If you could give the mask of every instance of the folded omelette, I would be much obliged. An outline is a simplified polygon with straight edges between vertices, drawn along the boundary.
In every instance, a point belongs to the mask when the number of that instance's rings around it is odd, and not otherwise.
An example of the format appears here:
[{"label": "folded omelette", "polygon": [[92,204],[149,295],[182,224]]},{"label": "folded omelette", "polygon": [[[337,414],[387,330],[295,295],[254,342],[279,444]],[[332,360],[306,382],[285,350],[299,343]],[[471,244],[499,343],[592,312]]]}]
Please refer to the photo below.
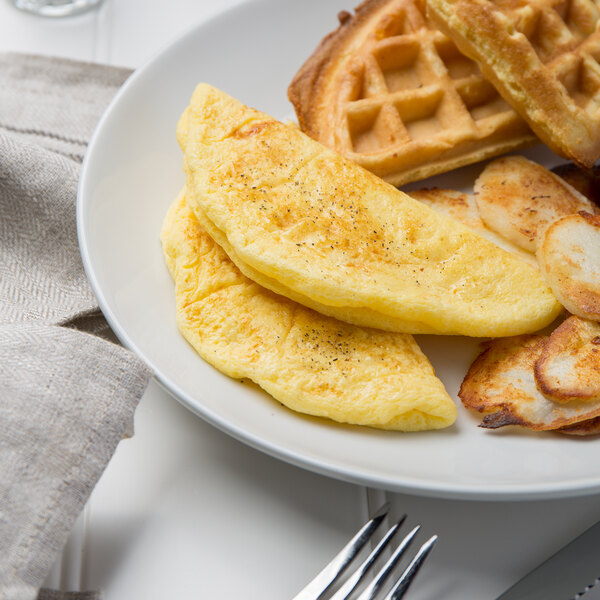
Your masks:
[{"label": "folded omelette", "polygon": [[266,290],[244,276],[223,251],[203,229],[187,205],[183,193],[170,208],[164,222],[161,235],[165,260],[175,283],[177,324],[181,332],[202,358],[232,378],[250,378],[280,402],[293,410],[342,422],[395,430],[412,431],[443,428],[452,424],[456,417],[456,408],[430,364],[410,335],[357,327],[328,317]]},{"label": "folded omelette", "polygon": [[324,314],[359,325],[406,333],[461,334],[471,336],[506,336],[535,331],[553,321],[561,307],[535,267],[504,251],[456,221],[425,206],[360,167],[329,150],[293,127],[248,107],[207,84],[199,84],[178,126],[178,138],[184,154],[189,204],[208,233],[246,276],[267,288]]}]

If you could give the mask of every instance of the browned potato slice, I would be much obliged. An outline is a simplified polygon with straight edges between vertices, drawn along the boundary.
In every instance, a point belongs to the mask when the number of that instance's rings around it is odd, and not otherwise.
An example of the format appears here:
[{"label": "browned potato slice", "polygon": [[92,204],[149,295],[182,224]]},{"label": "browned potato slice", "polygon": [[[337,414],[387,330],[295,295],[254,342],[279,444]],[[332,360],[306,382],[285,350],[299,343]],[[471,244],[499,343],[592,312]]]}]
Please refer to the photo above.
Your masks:
[{"label": "browned potato slice", "polygon": [[600,216],[583,212],[564,217],[554,223],[548,228],[538,249],[537,256],[541,271],[559,302],[570,312],[583,318],[600,320]]},{"label": "browned potato slice", "polygon": [[537,260],[534,254],[524,250],[490,229],[485,225],[481,218],[473,195],[463,193],[458,191],[435,188],[428,188],[407,192],[410,196],[426,204],[435,210],[453,218],[459,221],[498,246],[510,252],[519,256],[531,264],[537,267]]},{"label": "browned potato slice", "polygon": [[529,252],[536,252],[537,242],[547,227],[558,218],[584,210],[594,213],[597,209],[590,201],[560,178],[542,166],[520,156],[510,156],[495,160],[488,164],[475,183],[474,187],[477,205],[482,219],[488,227]]},{"label": "browned potato slice", "polygon": [[406,192],[412,197],[417,200],[426,204],[436,210],[459,221],[475,230],[480,229],[484,226],[479,215],[474,199],[471,195],[455,190],[435,188],[425,188]]},{"label": "browned potato slice", "polygon": [[535,430],[553,430],[596,417],[600,415],[600,402],[574,401],[561,404],[546,398],[537,388],[534,376],[534,366],[541,354],[548,338],[536,335],[525,335],[508,338],[500,338],[487,343],[485,349],[471,366],[460,388],[459,396],[466,407],[474,409],[484,414],[481,426],[487,428],[497,428],[508,425],[517,425]]},{"label": "browned potato slice", "polygon": [[551,335],[544,347],[540,357],[536,362],[534,370],[537,386],[544,395],[558,402],[566,402],[574,400],[583,400],[596,402],[600,400],[600,323],[582,319],[576,316],[571,316],[560,325]]},{"label": "browned potato slice", "polygon": [[600,205],[600,165],[595,166],[591,169],[584,169],[579,167],[573,163],[566,163],[552,168],[551,171],[560,177],[584,196],[597,205]]},{"label": "browned potato slice", "polygon": [[558,428],[557,432],[577,436],[587,436],[600,434],[600,417],[597,417],[562,428]]}]

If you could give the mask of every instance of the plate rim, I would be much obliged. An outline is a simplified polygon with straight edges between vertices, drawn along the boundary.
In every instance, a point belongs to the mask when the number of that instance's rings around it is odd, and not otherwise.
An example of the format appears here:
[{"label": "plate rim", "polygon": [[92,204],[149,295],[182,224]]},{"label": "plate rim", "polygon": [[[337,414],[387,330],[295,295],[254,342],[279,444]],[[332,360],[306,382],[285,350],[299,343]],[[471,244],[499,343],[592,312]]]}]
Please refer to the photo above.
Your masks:
[{"label": "plate rim", "polygon": [[161,368],[153,362],[130,335],[111,306],[98,279],[89,246],[86,225],[86,190],[97,141],[112,113],[140,78],[160,59],[203,29],[229,17],[250,4],[266,4],[266,0],[245,0],[197,22],[155,52],[139,67],[132,72],[113,97],[100,118],[89,141],[81,168],[77,190],[76,207],[77,236],[85,273],[103,314],[111,328],[121,343],[143,360],[152,369],[155,379],[163,390],[193,413],[237,440],[278,459],[316,473],[355,484],[383,489],[389,491],[421,496],[456,500],[519,501],[566,498],[591,495],[600,492],[600,477],[581,478],[561,484],[553,482],[530,484],[522,483],[487,485],[484,489],[467,483],[455,484],[428,482],[411,477],[393,477],[364,472],[364,468],[358,467],[350,468],[334,459],[315,458],[302,454],[279,443],[272,442],[229,422],[214,411],[190,397],[174,380],[163,374]]}]

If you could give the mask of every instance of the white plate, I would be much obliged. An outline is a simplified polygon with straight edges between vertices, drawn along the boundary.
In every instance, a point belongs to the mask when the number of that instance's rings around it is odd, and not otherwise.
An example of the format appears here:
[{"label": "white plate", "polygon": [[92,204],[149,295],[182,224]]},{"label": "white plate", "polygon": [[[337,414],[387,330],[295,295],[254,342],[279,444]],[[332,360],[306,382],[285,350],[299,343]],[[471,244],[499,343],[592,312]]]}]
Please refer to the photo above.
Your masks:
[{"label": "white plate", "polygon": [[[283,119],[293,115],[285,93],[289,81],[325,33],[336,27],[336,12],[349,6],[348,0],[265,0],[246,3],[192,30],[135,73],[113,101],[96,130],[83,167],[78,200],[78,226],[84,264],[103,311],[121,341],[147,361],[164,387],[195,413],[239,439],[274,456],[312,470],[354,482],[400,491],[440,497],[479,499],[526,499],[580,495],[600,491],[600,464],[596,458],[598,440],[527,432],[485,431],[476,427],[478,420],[460,406],[457,425],[443,432],[403,434],[340,425],[292,413],[263,393],[224,376],[202,361],[180,336],[175,326],[173,285],[162,258],[158,235],[164,214],[182,185],[181,155],[174,136],[176,123],[198,81],[207,81],[248,104]],[[453,396],[478,347],[474,340],[428,336],[418,340]],[[474,166],[427,183],[459,188],[470,185],[482,166]],[[533,155],[547,162],[557,159],[537,148]]]}]

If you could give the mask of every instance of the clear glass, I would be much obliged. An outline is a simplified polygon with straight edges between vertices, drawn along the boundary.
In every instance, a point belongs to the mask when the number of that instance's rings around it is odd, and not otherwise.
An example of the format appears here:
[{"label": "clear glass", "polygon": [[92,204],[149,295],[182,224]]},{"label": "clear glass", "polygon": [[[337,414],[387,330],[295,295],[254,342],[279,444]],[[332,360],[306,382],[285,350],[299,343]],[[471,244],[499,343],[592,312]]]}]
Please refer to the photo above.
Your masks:
[{"label": "clear glass", "polygon": [[15,7],[21,10],[38,15],[52,17],[60,17],[73,15],[88,11],[96,7],[101,4],[103,0],[12,0]]}]

